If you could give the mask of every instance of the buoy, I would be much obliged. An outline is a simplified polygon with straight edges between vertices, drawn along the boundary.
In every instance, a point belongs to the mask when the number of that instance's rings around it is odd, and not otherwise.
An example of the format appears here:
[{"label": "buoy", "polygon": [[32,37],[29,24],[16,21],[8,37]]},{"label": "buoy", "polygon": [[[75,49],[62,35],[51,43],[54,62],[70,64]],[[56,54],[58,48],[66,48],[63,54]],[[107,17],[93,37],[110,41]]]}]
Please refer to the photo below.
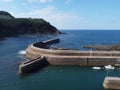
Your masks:
[{"label": "buoy", "polygon": [[62,72],[63,72],[62,68],[61,71]]},{"label": "buoy", "polygon": [[46,72],[48,72],[47,68],[45,71]]}]

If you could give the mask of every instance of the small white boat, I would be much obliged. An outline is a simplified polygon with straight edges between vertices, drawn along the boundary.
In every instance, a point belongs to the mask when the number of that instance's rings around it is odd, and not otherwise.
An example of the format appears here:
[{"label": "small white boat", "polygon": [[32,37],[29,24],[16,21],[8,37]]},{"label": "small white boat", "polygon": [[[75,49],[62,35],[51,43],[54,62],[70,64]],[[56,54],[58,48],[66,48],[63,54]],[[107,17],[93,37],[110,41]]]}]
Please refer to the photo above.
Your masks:
[{"label": "small white boat", "polygon": [[104,66],[106,70],[107,69],[115,69],[115,67],[111,65],[106,65],[108,66]]},{"label": "small white boat", "polygon": [[93,67],[93,69],[100,70],[102,68],[100,67]]}]

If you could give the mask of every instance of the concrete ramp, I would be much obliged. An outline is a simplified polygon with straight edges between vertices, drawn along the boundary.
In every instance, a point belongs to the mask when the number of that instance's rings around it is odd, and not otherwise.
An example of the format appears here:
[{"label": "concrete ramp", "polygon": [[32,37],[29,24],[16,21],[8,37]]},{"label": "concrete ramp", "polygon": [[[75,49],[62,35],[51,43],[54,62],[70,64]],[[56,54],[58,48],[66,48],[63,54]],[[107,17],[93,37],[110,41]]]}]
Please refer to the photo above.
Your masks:
[{"label": "concrete ramp", "polygon": [[45,66],[49,64],[46,60],[45,57],[41,56],[43,57],[39,57],[33,60],[26,61],[21,63],[19,66],[19,74],[22,74],[32,72],[44,67]]},{"label": "concrete ramp", "polygon": [[106,89],[119,90],[120,90],[120,77],[105,77],[105,79],[103,83],[103,87]]}]

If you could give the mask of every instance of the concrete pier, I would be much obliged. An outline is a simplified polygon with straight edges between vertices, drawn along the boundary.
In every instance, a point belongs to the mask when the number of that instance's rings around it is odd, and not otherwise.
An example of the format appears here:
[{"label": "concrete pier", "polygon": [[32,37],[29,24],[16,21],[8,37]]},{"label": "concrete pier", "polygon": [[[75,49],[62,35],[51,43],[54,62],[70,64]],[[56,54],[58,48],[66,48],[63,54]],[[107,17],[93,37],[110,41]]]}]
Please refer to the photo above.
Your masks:
[{"label": "concrete pier", "polygon": [[119,90],[120,90],[120,77],[105,77],[105,79],[103,83],[103,87],[106,89]]},{"label": "concrete pier", "polygon": [[38,57],[43,56],[44,56],[49,63],[49,64],[54,65],[70,65],[87,66],[97,66],[114,65],[120,65],[120,51],[91,51],[93,52],[89,51],[85,51],[73,50],[52,49],[48,48],[45,47],[49,44],[51,44],[59,42],[59,39],[53,39],[49,40],[41,42],[34,43],[29,46],[26,50],[26,57],[30,59],[31,60],[32,60]]},{"label": "concrete pier", "polygon": [[38,70],[39,69],[47,65],[48,65],[48,63],[45,58],[46,57],[40,57],[36,59],[23,62],[19,65],[19,74],[27,73]]}]

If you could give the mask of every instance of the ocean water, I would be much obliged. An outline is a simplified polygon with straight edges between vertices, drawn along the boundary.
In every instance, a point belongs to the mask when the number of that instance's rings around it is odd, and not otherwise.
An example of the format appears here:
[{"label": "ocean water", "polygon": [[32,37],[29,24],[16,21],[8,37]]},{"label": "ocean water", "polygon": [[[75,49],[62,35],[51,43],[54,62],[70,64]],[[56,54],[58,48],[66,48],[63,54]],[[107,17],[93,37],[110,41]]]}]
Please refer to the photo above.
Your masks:
[{"label": "ocean water", "polygon": [[28,46],[29,45],[34,42],[39,41],[55,38],[60,38],[60,43],[55,45],[54,46],[54,47],[58,47],[74,49],[83,50],[90,50],[88,49],[84,49],[83,46],[86,45],[103,45],[120,44],[120,31],[114,30],[63,30],[61,31],[66,33],[68,34],[54,35],[38,35],[36,36],[28,35],[17,37],[7,38],[4,40],[0,40],[0,90],[104,90],[102,85],[105,77],[108,76],[120,76],[120,69],[110,70],[93,70],[92,67],[88,67],[70,66],[51,66],[51,65],[40,70],[34,73],[23,76],[18,75],[18,67],[19,63],[25,59],[24,56],[24,51]]}]

